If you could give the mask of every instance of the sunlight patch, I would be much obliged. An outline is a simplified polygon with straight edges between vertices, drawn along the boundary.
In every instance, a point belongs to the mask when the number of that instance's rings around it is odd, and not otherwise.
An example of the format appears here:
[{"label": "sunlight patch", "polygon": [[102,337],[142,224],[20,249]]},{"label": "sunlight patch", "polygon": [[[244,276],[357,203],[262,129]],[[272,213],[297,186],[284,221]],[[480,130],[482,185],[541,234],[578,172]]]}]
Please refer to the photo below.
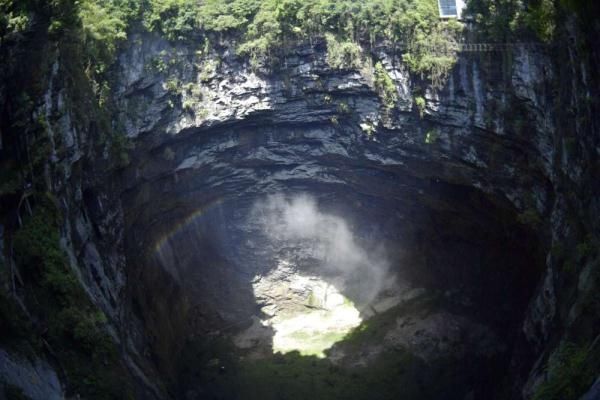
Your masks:
[{"label": "sunlight patch", "polygon": [[297,351],[304,355],[313,355],[321,358],[325,357],[324,351],[330,348],[337,342],[343,339],[346,334],[361,323],[360,312],[355,308],[353,303],[340,293],[336,287],[318,277],[299,274],[288,262],[282,261],[269,275],[257,277],[253,283],[255,296],[259,302],[266,317],[262,322],[272,328],[274,332],[273,341],[273,352],[287,353],[293,351]]}]

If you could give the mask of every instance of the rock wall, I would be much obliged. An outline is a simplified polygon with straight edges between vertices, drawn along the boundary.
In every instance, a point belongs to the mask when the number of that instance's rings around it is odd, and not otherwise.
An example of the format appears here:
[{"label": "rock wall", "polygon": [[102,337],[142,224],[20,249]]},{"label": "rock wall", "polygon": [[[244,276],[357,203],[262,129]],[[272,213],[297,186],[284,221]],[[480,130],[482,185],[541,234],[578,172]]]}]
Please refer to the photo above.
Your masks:
[{"label": "rock wall", "polygon": [[[599,285],[597,247],[599,214],[598,189],[600,142],[598,127],[598,49],[570,21],[559,47],[517,46],[509,52],[462,54],[443,88],[436,91],[411,73],[385,45],[369,51],[383,66],[396,85],[398,99],[392,109],[383,104],[373,81],[373,66],[366,62],[360,70],[335,70],[328,65],[324,43],[298,46],[287,56],[280,71],[252,70],[225,39],[208,52],[189,44],[174,44],[147,33],[132,34],[114,67],[112,126],[122,128],[133,145],[127,167],[109,169],[111,157],[94,118],[75,113],[78,90],[68,82],[62,53],[49,47],[44,94],[35,104],[35,115],[46,121],[54,144],[46,178],[65,215],[62,244],[90,297],[108,315],[112,332],[145,396],[166,397],[156,380],[176,381],[178,358],[186,338],[238,330],[257,312],[249,281],[283,253],[257,238],[254,244],[247,240],[256,233],[246,218],[255,203],[268,193],[312,193],[325,209],[348,216],[362,241],[385,243],[393,269],[414,287],[428,287],[456,294],[477,319],[497,332],[510,351],[510,373],[499,398],[529,398],[544,376],[545,363],[561,341],[593,342],[597,335],[598,305],[593,296]],[[569,42],[589,43],[585,52]],[[426,100],[424,109],[414,102],[420,95]],[[557,61],[568,53],[568,62]]]}]

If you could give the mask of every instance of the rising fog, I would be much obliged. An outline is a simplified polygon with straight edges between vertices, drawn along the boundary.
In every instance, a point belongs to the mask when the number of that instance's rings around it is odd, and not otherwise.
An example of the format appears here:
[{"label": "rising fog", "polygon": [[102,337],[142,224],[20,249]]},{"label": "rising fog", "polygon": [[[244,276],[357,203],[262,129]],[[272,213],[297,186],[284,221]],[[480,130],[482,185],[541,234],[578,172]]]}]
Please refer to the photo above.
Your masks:
[{"label": "rising fog", "polygon": [[261,230],[273,244],[275,249],[302,248],[300,259],[286,261],[296,263],[298,268],[309,268],[319,275],[329,277],[335,285],[356,303],[364,305],[374,299],[376,295],[391,284],[392,278],[388,271],[388,263],[383,251],[360,241],[343,218],[322,212],[314,198],[307,195],[288,197],[281,195],[273,195],[255,204],[251,217],[258,223]]}]

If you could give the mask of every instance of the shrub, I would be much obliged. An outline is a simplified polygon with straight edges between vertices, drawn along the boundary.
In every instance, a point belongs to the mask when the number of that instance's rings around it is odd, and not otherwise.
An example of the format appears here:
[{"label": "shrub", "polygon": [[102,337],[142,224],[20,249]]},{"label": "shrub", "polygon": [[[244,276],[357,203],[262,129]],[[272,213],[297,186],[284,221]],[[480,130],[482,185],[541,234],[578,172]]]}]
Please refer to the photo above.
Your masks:
[{"label": "shrub", "polygon": [[591,236],[588,236],[585,241],[582,242],[576,245],[576,257],[579,262],[583,261],[590,256],[594,254],[596,247],[595,242]]},{"label": "shrub", "polygon": [[[14,250],[16,262],[23,275],[25,299],[29,311],[36,319],[38,327],[47,327],[47,331],[42,333],[59,361],[66,374],[69,392],[80,394],[83,398],[96,399],[122,399],[128,394],[127,378],[119,361],[116,347],[109,335],[105,331],[106,317],[91,303],[77,278],[60,246],[59,239],[59,227],[61,219],[55,204],[49,196],[38,195],[35,199],[35,207],[32,215],[24,219],[23,225],[14,235]],[[10,333],[16,329],[34,332],[32,327],[13,315],[8,326]],[[4,301],[0,301],[0,315],[10,311]]]},{"label": "shrub", "polygon": [[547,375],[546,381],[540,385],[533,396],[533,400],[575,400],[580,398],[591,385],[595,377],[595,373],[594,368],[590,368],[590,354],[587,346],[578,346],[572,343],[563,343],[552,355],[549,359],[546,367]]},{"label": "shrub", "polygon": [[424,97],[420,96],[416,96],[414,100],[415,104],[416,107],[419,113],[420,118],[423,118],[426,107],[426,101]]},{"label": "shrub", "polygon": [[343,114],[348,114],[350,113],[350,109],[349,105],[345,102],[342,102],[338,105],[337,109],[338,113]]},{"label": "shrub", "polygon": [[534,228],[539,227],[542,223],[542,219],[537,210],[533,208],[529,208],[518,215],[518,221],[523,224]]},{"label": "shrub", "polygon": [[550,42],[553,36],[555,28],[555,10],[553,1],[549,0],[540,0],[531,2],[529,8],[524,16],[525,25],[531,29],[537,36],[540,40],[547,43]]},{"label": "shrub", "polygon": [[380,61],[375,66],[374,81],[375,87],[379,95],[386,110],[390,110],[394,108],[396,104],[398,99],[397,90],[395,85],[392,79],[387,72]]},{"label": "shrub", "polygon": [[360,67],[361,63],[361,55],[362,51],[359,45],[351,41],[345,40],[338,40],[334,34],[330,33],[326,33],[325,36],[327,44],[327,62],[330,67],[334,69],[355,69]]},{"label": "shrub", "polygon": [[439,135],[437,131],[432,129],[432,130],[427,131],[426,135],[425,136],[425,143],[428,144],[432,144],[438,141]]}]

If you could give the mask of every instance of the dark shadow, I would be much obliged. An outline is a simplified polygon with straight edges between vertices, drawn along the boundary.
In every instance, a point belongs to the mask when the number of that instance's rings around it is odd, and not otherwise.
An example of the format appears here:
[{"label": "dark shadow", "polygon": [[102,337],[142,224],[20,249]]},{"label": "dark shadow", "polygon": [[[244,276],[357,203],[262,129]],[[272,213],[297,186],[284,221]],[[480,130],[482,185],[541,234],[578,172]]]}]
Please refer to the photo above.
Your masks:
[{"label": "dark shadow", "polygon": [[[453,173],[450,165],[433,151],[423,160],[423,151],[385,132],[378,142],[348,142],[351,125],[334,128],[328,125],[272,126],[259,120],[206,132],[187,132],[170,145],[177,158],[171,162],[162,158],[160,149],[135,172],[146,179],[124,195],[127,224],[129,287],[146,335],[135,345],[151,354],[170,391],[177,399],[345,399],[462,399],[471,392],[477,398],[489,398],[498,384],[489,376],[505,376],[515,328],[539,271],[534,237],[519,223],[510,202],[464,184],[433,178]],[[272,354],[268,340],[260,345],[267,350],[258,357],[250,351],[233,347],[231,338],[251,325],[254,318],[261,317],[261,307],[253,292],[252,281],[277,267],[271,246],[244,221],[255,203],[274,193],[314,195],[322,211],[344,217],[359,242],[372,252],[384,247],[390,268],[402,278],[440,300],[411,310],[394,309],[390,314],[376,315],[360,327],[361,335],[348,338],[331,349],[328,359]],[[429,347],[442,349],[438,357],[423,356],[423,350],[400,344],[375,355],[370,347],[381,343],[399,318],[406,324],[406,331]],[[481,325],[491,330],[499,347],[491,351],[470,351],[469,347],[488,336],[471,336]],[[366,153],[393,157],[396,151],[408,150],[403,163],[390,166],[370,159]],[[314,263],[299,256],[298,268],[319,275]],[[337,366],[332,361],[345,348],[353,355]],[[194,168],[175,169],[188,156],[198,163]],[[357,304],[362,300],[348,289],[342,293]],[[349,154],[338,153],[332,143],[345,145]],[[291,247],[280,252],[294,257],[300,253]],[[422,324],[424,331],[411,330],[414,324]],[[457,323],[460,328],[458,336],[453,337]]]},{"label": "dark shadow", "polygon": [[400,398],[442,400],[464,399],[468,393],[476,398],[484,398],[494,384],[494,356],[485,357],[468,355],[460,357],[447,357],[441,356],[427,360],[417,357],[402,346],[377,351],[377,346],[396,322],[397,317],[425,315],[440,306],[440,298],[428,297],[378,315],[365,322],[328,352],[328,356],[341,352],[348,352],[351,362],[334,362],[328,358],[322,359],[312,356],[303,356],[296,352],[284,354],[279,353],[261,358],[248,357],[223,338],[215,337],[206,341],[187,342],[178,371],[177,398],[193,400],[207,399],[224,400],[235,399],[262,400],[279,399],[302,400],[310,399],[391,400]]}]

